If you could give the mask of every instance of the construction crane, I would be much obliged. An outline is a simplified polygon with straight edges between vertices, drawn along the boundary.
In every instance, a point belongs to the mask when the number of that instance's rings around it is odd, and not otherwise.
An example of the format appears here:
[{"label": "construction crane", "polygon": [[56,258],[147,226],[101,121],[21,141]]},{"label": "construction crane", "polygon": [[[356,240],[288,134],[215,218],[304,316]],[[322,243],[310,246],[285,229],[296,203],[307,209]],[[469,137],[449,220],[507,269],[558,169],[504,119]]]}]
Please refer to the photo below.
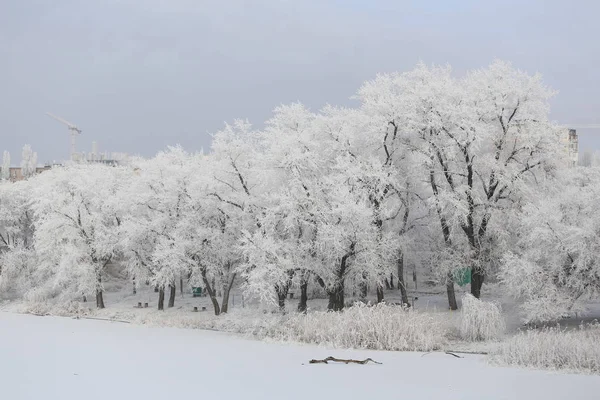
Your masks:
[{"label": "construction crane", "polygon": [[66,125],[70,132],[71,137],[70,158],[73,161],[75,161],[76,147],[76,136],[83,132],[78,127],[71,123],[59,117],[47,112],[46,114],[52,118]]}]

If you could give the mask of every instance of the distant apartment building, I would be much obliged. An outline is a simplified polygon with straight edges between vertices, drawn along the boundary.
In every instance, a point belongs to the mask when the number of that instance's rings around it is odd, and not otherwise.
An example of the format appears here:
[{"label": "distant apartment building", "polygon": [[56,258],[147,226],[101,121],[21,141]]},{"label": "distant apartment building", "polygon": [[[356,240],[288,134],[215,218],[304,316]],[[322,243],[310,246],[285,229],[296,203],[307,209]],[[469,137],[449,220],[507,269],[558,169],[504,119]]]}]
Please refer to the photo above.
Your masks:
[{"label": "distant apartment building", "polygon": [[[24,180],[24,178],[21,167],[10,167],[9,170],[9,181],[14,182]],[[36,168],[36,174],[38,174],[50,169],[52,167],[48,165],[45,166]],[[2,168],[0,165],[0,177],[2,174]]]},{"label": "distant apartment building", "polygon": [[579,154],[578,137],[577,133],[575,129],[569,129],[566,135],[561,137],[561,142],[567,154],[567,162],[570,167],[575,166],[579,164]]},{"label": "distant apartment building", "polygon": [[574,166],[578,165],[579,155],[578,136],[575,129],[569,129],[568,133],[567,146],[568,157],[570,166]]}]

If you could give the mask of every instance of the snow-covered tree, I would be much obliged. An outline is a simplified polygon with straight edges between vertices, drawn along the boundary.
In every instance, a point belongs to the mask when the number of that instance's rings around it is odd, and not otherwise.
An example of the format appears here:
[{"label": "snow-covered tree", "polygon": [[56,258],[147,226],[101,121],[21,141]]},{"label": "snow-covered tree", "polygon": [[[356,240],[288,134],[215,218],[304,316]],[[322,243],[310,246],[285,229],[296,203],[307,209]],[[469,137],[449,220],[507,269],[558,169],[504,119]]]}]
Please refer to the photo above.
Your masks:
[{"label": "snow-covered tree", "polygon": [[10,154],[8,151],[4,151],[3,154],[1,173],[1,178],[0,180],[7,181],[10,179],[10,166],[11,162],[10,158]]},{"label": "snow-covered tree", "polygon": [[[243,263],[243,255],[238,245],[243,231],[251,232],[259,228],[258,218],[265,209],[259,200],[259,194],[263,192],[264,174],[260,167],[261,152],[258,134],[248,122],[238,120],[231,125],[227,124],[224,129],[214,135],[210,155],[204,158],[203,168],[207,179],[199,183],[195,191],[197,207],[204,205],[204,213],[201,221],[194,222],[195,226],[204,226],[204,232],[188,228],[189,239],[196,237],[195,242],[204,244],[190,250],[189,254],[195,263],[192,273],[193,279],[202,283],[211,298],[216,314],[228,311],[229,293],[241,271]],[[218,292],[222,292],[222,301],[220,307],[216,296]],[[201,214],[195,214],[198,219]]]},{"label": "snow-covered tree", "polygon": [[116,201],[116,195],[120,188],[127,183],[121,168],[87,164],[52,169],[36,180],[33,197],[32,207],[36,216],[35,246],[40,260],[39,269],[50,273],[54,277],[45,284],[51,286],[61,296],[68,298],[94,293],[96,297],[97,308],[104,308],[103,289],[102,280],[105,274],[107,265],[113,260],[117,252],[119,225],[121,220]]},{"label": "snow-covered tree", "polygon": [[[466,258],[465,263],[471,270],[471,293],[479,298],[486,270],[485,247],[491,238],[489,230],[495,215],[507,210],[524,195],[526,186],[534,183],[537,175],[549,172],[561,157],[559,134],[563,131],[548,120],[548,101],[553,93],[543,85],[539,76],[531,76],[513,68],[509,64],[497,61],[487,68],[470,72],[463,80],[452,77],[450,68],[427,67],[421,64],[415,70],[402,74],[382,75],[370,84],[378,94],[372,107],[388,108],[398,115],[398,134],[408,150],[420,155],[423,180],[428,179],[431,190],[430,203],[438,217],[443,237],[448,249],[457,248]],[[452,286],[452,271],[448,271],[448,292],[450,307],[457,308]]]},{"label": "snow-covered tree", "polygon": [[197,166],[196,157],[185,152],[179,146],[160,153],[152,159],[133,161],[136,171],[132,178],[131,185],[120,192],[120,202],[124,216],[120,229],[122,233],[120,246],[125,257],[125,264],[136,285],[146,282],[159,289],[158,309],[163,310],[166,287],[170,289],[168,307],[174,307],[177,279],[182,276],[187,276],[192,267],[186,262],[182,243],[177,238],[177,230],[184,219],[190,218],[190,181],[202,173]]},{"label": "snow-covered tree", "polygon": [[259,217],[259,228],[251,235],[246,235],[243,242],[248,264],[247,277],[249,288],[268,299],[277,300],[281,307],[288,289],[294,280],[302,288],[300,310],[306,309],[306,290],[307,276],[312,275],[316,281],[329,295],[329,309],[338,310],[344,308],[344,292],[349,282],[361,288],[368,282],[378,285],[389,275],[391,265],[390,254],[396,243],[389,233],[382,230],[370,196],[374,185],[365,185],[366,176],[374,172],[355,158],[360,146],[352,135],[359,127],[360,117],[349,110],[329,108],[314,116],[300,104],[278,107],[264,134],[265,168],[271,172],[270,180],[278,185],[264,196],[265,209]]},{"label": "snow-covered tree", "polygon": [[520,214],[519,244],[504,257],[501,276],[509,291],[522,301],[522,309],[526,322],[554,320],[585,309],[586,302],[600,298],[600,213],[598,199],[600,195],[600,170],[593,168],[576,168],[565,172],[561,180],[551,182],[535,201],[525,206]]},{"label": "snow-covered tree", "polygon": [[18,182],[14,183],[0,182],[0,288],[17,290],[22,294],[29,289],[26,285],[33,283],[26,280],[31,275],[27,272],[35,267],[33,256],[33,212],[30,206],[31,194],[29,182]]},{"label": "snow-covered tree", "polygon": [[37,167],[37,153],[33,152],[30,145],[25,145],[22,150],[21,171],[24,179],[27,179],[36,174]]}]

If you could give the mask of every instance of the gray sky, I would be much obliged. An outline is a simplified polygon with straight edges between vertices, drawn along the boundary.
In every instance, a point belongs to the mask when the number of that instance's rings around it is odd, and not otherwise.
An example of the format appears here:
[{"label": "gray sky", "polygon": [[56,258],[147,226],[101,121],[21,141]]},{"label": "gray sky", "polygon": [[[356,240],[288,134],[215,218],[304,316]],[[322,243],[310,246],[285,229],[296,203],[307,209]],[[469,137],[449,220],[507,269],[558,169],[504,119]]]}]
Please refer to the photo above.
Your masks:
[{"label": "gray sky", "polygon": [[[67,158],[69,149],[68,129],[44,115],[47,110],[77,124],[84,131],[77,143],[78,150],[90,151],[94,139],[102,150],[126,152],[150,156],[167,145],[180,144],[191,151],[209,147],[211,133],[235,118],[247,118],[259,127],[277,105],[299,100],[315,110],[327,103],[346,105],[361,83],[381,72],[410,70],[417,62],[451,64],[457,73],[489,64],[494,58],[509,60],[518,68],[543,74],[547,84],[560,92],[553,102],[552,118],[562,123],[600,123],[600,25],[598,21],[600,2],[595,0],[407,1],[395,0],[211,1],[187,0],[1,0],[0,5],[0,150],[10,150],[14,165],[19,163],[22,144],[30,143],[42,162]],[[579,130],[581,146],[600,150],[600,130]]]}]

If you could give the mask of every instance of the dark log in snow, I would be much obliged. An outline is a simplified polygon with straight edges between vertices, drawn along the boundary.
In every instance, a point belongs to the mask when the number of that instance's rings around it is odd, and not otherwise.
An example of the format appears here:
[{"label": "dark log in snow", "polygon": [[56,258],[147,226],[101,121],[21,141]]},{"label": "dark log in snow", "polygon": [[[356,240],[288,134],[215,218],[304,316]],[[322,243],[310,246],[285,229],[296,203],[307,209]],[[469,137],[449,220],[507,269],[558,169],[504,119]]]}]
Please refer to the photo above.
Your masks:
[{"label": "dark log in snow", "polygon": [[369,362],[371,362],[377,364],[382,364],[382,363],[375,361],[370,358],[368,358],[364,360],[344,359],[338,359],[331,356],[324,359],[320,360],[313,359],[308,362],[311,364],[315,364],[319,363],[328,364],[329,361],[336,362],[342,362],[346,364],[352,363],[365,365]]}]

